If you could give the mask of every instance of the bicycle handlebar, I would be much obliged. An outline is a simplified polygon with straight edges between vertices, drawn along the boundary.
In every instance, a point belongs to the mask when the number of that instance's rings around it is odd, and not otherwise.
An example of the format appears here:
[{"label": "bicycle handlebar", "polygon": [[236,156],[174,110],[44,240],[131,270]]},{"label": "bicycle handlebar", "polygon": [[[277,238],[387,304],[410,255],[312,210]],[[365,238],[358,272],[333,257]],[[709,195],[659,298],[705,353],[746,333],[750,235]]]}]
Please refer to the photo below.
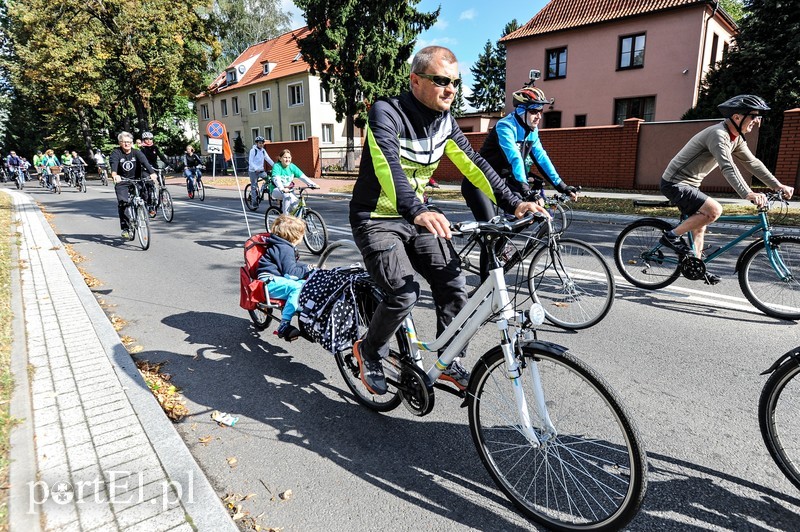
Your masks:
[{"label": "bicycle handlebar", "polygon": [[451,225],[451,229],[459,233],[467,234],[472,233],[490,233],[513,232],[518,232],[522,229],[532,224],[538,219],[544,219],[545,215],[538,213],[528,213],[523,217],[514,221],[504,220],[497,222],[480,222],[476,221],[460,222]]}]

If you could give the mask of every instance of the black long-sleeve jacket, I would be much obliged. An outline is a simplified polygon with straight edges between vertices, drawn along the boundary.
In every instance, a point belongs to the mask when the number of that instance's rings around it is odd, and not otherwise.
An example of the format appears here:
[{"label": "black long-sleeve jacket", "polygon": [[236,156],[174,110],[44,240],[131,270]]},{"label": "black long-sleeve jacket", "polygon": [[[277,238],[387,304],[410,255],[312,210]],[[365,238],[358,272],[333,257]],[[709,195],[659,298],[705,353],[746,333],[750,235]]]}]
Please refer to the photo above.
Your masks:
[{"label": "black long-sleeve jacket", "polygon": [[354,227],[372,219],[403,218],[412,224],[415,217],[426,210],[423,201],[423,189],[445,154],[461,172],[493,201],[512,213],[520,201],[491,167],[471,146],[450,113],[431,110],[416,99],[409,91],[397,97],[379,99],[370,109],[359,173],[350,204],[350,222]]}]

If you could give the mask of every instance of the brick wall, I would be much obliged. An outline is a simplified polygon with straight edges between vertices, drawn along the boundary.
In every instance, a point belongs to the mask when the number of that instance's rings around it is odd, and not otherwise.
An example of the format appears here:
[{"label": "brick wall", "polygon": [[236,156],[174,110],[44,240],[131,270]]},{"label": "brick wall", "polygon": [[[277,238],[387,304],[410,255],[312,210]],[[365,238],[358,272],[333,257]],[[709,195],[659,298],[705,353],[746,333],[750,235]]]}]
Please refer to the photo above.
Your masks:
[{"label": "brick wall", "polygon": [[783,183],[798,188],[800,187],[800,108],[784,111],[784,119],[775,174],[776,178]]}]

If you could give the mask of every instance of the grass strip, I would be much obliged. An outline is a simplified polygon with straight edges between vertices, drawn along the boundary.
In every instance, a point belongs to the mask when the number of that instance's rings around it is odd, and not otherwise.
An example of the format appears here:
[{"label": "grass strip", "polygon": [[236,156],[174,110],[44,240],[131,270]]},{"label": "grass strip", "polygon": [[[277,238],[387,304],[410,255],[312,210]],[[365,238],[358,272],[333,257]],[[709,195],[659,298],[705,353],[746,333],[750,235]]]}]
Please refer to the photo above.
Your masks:
[{"label": "grass strip", "polygon": [[0,263],[0,489],[0,530],[8,530],[8,483],[10,440],[10,433],[16,421],[9,414],[10,399],[13,391],[14,383],[10,365],[12,337],[11,283],[12,255],[12,245],[17,237],[16,232],[12,224],[13,206],[11,196],[7,194],[0,194]]}]

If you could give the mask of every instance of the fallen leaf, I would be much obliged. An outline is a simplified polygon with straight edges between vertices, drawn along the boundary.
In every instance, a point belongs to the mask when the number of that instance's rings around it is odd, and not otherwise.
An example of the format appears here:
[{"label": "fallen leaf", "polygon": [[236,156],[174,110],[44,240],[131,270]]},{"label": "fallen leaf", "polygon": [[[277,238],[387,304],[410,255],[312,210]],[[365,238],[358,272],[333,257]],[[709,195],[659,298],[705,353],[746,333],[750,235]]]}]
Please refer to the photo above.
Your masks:
[{"label": "fallen leaf", "polygon": [[209,435],[210,436],[206,436],[199,438],[199,442],[205,445],[209,443],[213,438],[213,437]]},{"label": "fallen leaf", "polygon": [[242,501],[245,501],[252,498],[256,496],[256,493],[249,493],[242,498]]},{"label": "fallen leaf", "polygon": [[230,457],[226,459],[230,467],[233,468],[237,466],[238,461],[236,457]]},{"label": "fallen leaf", "polygon": [[293,494],[293,493],[291,489],[287,489],[287,490],[279,494],[279,498],[282,500],[288,500],[292,498]]}]

